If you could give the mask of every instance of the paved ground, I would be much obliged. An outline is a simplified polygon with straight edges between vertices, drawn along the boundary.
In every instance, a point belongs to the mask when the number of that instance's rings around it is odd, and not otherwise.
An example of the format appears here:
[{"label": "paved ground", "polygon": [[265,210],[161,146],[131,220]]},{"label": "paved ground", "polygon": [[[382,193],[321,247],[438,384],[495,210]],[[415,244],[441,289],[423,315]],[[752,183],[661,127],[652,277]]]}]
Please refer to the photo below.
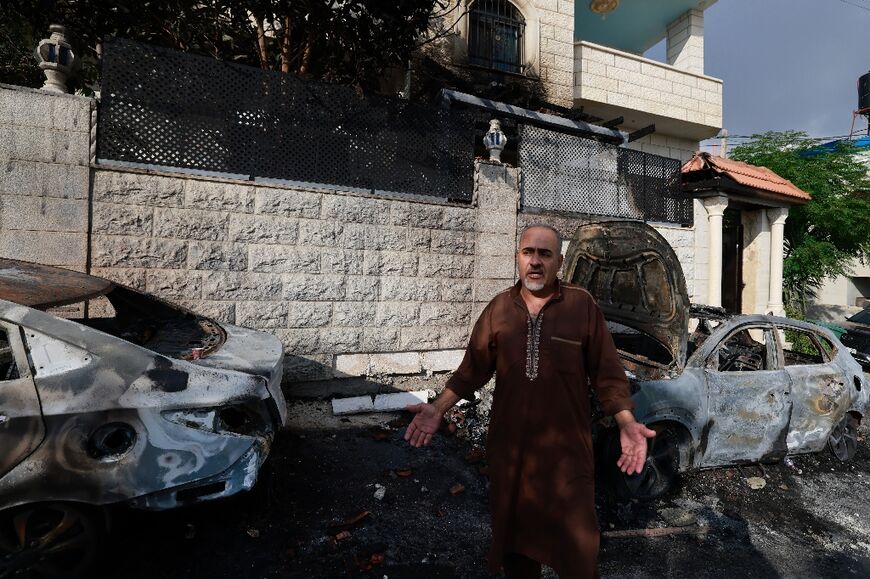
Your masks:
[{"label": "paved ground", "polygon": [[[167,578],[412,577],[489,577],[484,561],[489,535],[486,478],[469,452],[469,439],[462,436],[439,437],[431,447],[415,450],[404,443],[401,415],[393,414],[338,419],[331,417],[325,403],[295,403],[292,426],[277,442],[257,487],[250,493],[227,501],[163,513],[117,512],[104,576],[134,579],[159,576]],[[853,463],[841,464],[827,453],[795,458],[793,467],[781,464],[710,471],[686,478],[680,488],[654,503],[615,502],[602,488],[599,499],[600,523],[604,531],[700,524],[706,533],[613,539],[603,542],[600,565],[602,577],[718,577],[724,574],[749,577],[870,577],[870,447],[865,429],[857,456]],[[764,477],[767,486],[757,491],[748,487],[748,477]],[[382,500],[375,498],[378,484],[385,490]],[[459,482],[465,489],[457,494],[449,492]]]}]

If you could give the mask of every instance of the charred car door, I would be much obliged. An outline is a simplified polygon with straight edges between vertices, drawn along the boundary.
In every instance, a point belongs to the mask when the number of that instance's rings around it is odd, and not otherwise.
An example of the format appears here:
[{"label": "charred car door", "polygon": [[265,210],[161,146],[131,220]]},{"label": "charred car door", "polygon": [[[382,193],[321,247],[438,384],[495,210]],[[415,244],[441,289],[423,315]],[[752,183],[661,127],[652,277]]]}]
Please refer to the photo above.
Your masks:
[{"label": "charred car door", "polygon": [[834,346],[825,338],[813,332],[793,327],[781,326],[785,339],[782,344],[785,370],[790,378],[794,408],[787,441],[789,451],[794,453],[819,451],[824,447],[835,424],[841,420],[848,408],[849,402],[849,383],[842,368],[833,363]]},{"label": "charred car door", "polygon": [[35,450],[44,439],[45,431],[40,405],[34,382],[30,372],[19,327],[0,321],[0,478]]},{"label": "charred car door", "polygon": [[702,467],[720,466],[738,463],[779,459],[786,455],[787,449],[786,441],[792,405],[790,392],[791,380],[779,363],[774,332],[770,325],[740,326],[730,332],[715,347],[707,360],[705,372],[708,398],[708,417],[701,440]]}]

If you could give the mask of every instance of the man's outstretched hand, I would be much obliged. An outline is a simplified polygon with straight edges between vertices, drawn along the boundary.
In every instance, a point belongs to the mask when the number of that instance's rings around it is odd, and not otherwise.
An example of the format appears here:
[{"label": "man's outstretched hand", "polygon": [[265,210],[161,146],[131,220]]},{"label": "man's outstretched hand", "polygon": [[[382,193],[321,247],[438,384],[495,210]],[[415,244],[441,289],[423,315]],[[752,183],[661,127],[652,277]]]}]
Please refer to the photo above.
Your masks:
[{"label": "man's outstretched hand", "polygon": [[621,471],[629,475],[641,472],[645,462],[647,454],[647,439],[655,436],[656,432],[648,428],[644,425],[631,419],[631,421],[620,425],[620,431],[621,455],[617,461],[617,465]]},{"label": "man's outstretched hand", "polygon": [[405,408],[410,412],[415,413],[413,420],[407,427],[404,439],[410,443],[414,447],[418,447],[426,445],[431,441],[433,435],[438,429],[440,425],[443,413],[438,410],[435,405],[426,403],[422,403],[414,405],[410,405]]}]

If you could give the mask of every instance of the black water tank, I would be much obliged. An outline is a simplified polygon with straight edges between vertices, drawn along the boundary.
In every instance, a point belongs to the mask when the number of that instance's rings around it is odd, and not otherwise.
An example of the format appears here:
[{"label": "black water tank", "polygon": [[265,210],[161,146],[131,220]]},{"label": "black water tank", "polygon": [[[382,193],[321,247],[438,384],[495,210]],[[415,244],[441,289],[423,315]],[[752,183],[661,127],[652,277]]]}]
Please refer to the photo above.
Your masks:
[{"label": "black water tank", "polygon": [[858,81],[858,91],[859,103],[858,105],[859,109],[864,109],[870,107],[870,71],[860,77]]}]

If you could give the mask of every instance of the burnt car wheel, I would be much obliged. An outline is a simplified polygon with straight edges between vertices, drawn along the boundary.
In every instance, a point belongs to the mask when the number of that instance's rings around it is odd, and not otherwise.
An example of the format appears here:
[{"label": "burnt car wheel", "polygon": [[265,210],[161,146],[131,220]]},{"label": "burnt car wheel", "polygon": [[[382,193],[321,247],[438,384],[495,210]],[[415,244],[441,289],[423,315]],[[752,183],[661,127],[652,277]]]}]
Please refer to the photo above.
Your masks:
[{"label": "burnt car wheel", "polygon": [[103,513],[97,509],[77,504],[53,502],[28,505],[0,513],[0,579],[19,578],[47,579],[64,578],[74,579],[91,577],[99,547],[105,536],[106,525]]},{"label": "burnt car wheel", "polygon": [[607,454],[613,474],[615,493],[621,498],[631,498],[643,500],[651,500],[659,497],[671,488],[676,480],[679,469],[680,450],[684,440],[677,428],[664,425],[655,425],[650,427],[657,432],[656,436],[648,441],[647,457],[642,472],[629,476],[616,467],[616,462],[622,452],[617,428],[611,432],[608,438],[609,450]]},{"label": "burnt car wheel", "polygon": [[853,459],[856,453],[857,447],[857,422],[853,416],[847,414],[833,429],[829,437],[829,446],[835,457],[844,462]]}]

